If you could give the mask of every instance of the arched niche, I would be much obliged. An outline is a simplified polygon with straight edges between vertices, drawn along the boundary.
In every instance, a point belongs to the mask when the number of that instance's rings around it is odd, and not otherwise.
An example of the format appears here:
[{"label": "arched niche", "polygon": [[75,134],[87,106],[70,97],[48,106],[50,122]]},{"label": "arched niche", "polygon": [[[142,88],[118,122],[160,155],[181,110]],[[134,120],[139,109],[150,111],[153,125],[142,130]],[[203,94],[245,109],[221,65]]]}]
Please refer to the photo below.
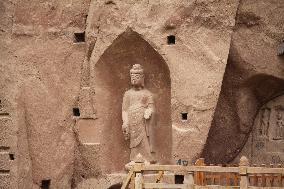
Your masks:
[{"label": "arched niche", "polygon": [[239,157],[243,155],[251,158],[251,140],[249,139],[253,130],[254,122],[259,110],[264,108],[262,106],[269,102],[284,91],[284,80],[270,75],[260,74],[255,75],[243,81],[238,81],[237,79],[242,77],[233,72],[236,68],[229,63],[224,78],[222,88],[213,119],[205,147],[202,155],[207,163],[228,163],[234,161],[239,161]]},{"label": "arched niche", "polygon": [[98,118],[95,125],[100,125],[102,150],[102,167],[107,172],[115,172],[123,170],[125,164],[129,162],[129,143],[124,140],[121,128],[122,122],[121,114],[122,102],[124,92],[130,88],[130,78],[129,71],[133,64],[139,63],[144,67],[146,88],[155,94],[155,104],[157,111],[157,124],[154,130],[155,134],[155,148],[158,161],[162,163],[169,163],[171,156],[171,112],[170,108],[171,96],[171,85],[170,72],[168,66],[161,56],[156,52],[154,48],[137,33],[129,29],[121,34],[103,54],[95,65],[94,74],[95,81],[94,81],[96,95],[95,96],[97,114]]}]

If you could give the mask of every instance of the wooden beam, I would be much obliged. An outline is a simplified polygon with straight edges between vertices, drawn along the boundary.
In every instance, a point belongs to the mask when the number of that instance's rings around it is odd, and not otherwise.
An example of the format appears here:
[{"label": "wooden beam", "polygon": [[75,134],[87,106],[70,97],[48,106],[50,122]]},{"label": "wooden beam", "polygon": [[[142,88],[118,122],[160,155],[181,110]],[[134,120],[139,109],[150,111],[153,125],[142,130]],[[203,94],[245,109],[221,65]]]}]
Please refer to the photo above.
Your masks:
[{"label": "wooden beam", "polygon": [[162,189],[160,188],[175,189],[186,189],[187,184],[186,186],[186,184],[175,184],[159,183],[144,183],[143,188],[147,189],[148,187],[148,189],[157,188]]},{"label": "wooden beam", "polygon": [[132,170],[128,173],[126,180],[124,181],[122,186],[121,189],[127,189],[127,185],[128,186],[132,176],[134,173]]},{"label": "wooden beam", "polygon": [[143,178],[142,173],[136,173],[135,180],[135,189],[143,189]]}]

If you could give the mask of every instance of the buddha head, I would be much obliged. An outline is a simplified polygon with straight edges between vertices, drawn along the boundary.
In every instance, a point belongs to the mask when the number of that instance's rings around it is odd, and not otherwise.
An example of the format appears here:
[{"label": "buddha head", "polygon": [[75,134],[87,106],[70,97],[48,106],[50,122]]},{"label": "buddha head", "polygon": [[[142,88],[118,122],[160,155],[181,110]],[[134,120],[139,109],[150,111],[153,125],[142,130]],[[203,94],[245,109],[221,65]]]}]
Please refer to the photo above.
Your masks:
[{"label": "buddha head", "polygon": [[144,85],[144,76],[143,67],[139,64],[134,64],[131,70],[130,71],[131,82],[132,86],[137,87],[137,88],[142,87],[143,89]]}]

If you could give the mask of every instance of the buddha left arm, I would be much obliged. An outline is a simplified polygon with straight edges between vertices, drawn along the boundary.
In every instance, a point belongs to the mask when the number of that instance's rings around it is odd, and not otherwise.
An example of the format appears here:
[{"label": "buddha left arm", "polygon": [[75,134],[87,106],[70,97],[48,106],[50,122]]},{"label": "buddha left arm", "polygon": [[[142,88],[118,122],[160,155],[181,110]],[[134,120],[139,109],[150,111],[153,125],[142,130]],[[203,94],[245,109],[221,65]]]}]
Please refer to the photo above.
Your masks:
[{"label": "buddha left arm", "polygon": [[154,101],[152,95],[151,95],[149,99],[148,105],[146,109],[145,110],[144,117],[146,120],[150,119],[152,115],[155,111]]}]

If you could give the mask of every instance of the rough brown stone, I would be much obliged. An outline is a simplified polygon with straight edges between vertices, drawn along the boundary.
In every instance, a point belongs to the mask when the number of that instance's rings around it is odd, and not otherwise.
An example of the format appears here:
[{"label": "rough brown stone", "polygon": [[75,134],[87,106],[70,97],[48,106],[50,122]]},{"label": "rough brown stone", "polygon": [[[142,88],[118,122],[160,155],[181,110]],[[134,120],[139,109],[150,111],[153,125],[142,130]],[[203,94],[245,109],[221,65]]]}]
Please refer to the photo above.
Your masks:
[{"label": "rough brown stone", "polygon": [[[50,188],[103,188],[119,186],[125,176],[124,165],[129,162],[129,144],[124,140],[122,131],[121,107],[123,93],[129,89],[129,70],[133,64],[141,64],[145,69],[145,80],[147,88],[154,94],[158,117],[156,127],[155,142],[158,162],[162,164],[174,164],[176,160],[181,159],[191,162],[202,155],[209,163],[226,163],[241,155],[246,155],[249,150],[247,140],[251,133],[258,110],[266,103],[284,90],[283,69],[283,56],[276,56],[277,48],[284,38],[283,9],[283,1],[269,0],[195,0],[161,1],[75,0],[49,1],[31,0],[1,0],[0,5],[0,122],[1,129],[0,140],[1,156],[0,169],[10,169],[8,174],[0,174],[0,187],[31,189],[39,189],[43,180],[50,180]],[[269,158],[263,157],[260,161],[278,161],[280,143],[276,145],[268,144],[271,153]],[[72,116],[73,108],[79,108],[81,116]],[[9,152],[15,156],[14,161],[7,159]]]},{"label": "rough brown stone", "polygon": [[261,105],[273,98],[284,90],[283,85],[283,57],[277,55],[277,47],[284,38],[283,28],[284,24],[283,1],[260,1],[250,0],[248,1],[241,1],[238,11],[236,28],[233,34],[228,63],[224,77],[222,89],[213,121],[207,141],[205,149],[203,151],[203,156],[207,162],[214,163],[227,163],[233,160],[239,153],[247,141],[249,134],[253,127],[254,119]]}]

